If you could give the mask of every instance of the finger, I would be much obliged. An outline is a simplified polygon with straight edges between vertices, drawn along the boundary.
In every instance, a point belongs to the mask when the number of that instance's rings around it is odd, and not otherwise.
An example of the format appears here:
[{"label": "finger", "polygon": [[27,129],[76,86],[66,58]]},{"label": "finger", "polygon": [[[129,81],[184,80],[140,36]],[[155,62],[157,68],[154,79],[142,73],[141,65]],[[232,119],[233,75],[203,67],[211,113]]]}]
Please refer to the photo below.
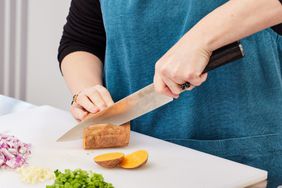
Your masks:
[{"label": "finger", "polygon": [[85,94],[82,94],[78,95],[77,99],[77,103],[81,106],[86,110],[87,110],[88,112],[95,113],[100,110],[95,105],[95,104],[91,102],[91,101]]},{"label": "finger", "polygon": [[196,87],[192,85],[191,86],[185,89],[185,90],[190,91],[194,89]]},{"label": "finger", "polygon": [[197,75],[193,76],[192,78],[192,76],[188,79],[190,80],[185,80],[188,82],[192,85],[194,86],[198,86],[202,84],[203,80],[201,77],[202,76],[195,76]]},{"label": "finger", "polygon": [[172,69],[170,69],[166,67],[165,66],[162,70],[161,68],[161,74],[162,72],[161,77],[163,78],[167,78],[174,82],[175,83],[179,84],[179,85],[184,82],[184,81],[178,73]]},{"label": "finger", "polygon": [[102,86],[98,85],[95,87],[96,89],[99,93],[102,98],[108,107],[109,106],[110,106],[114,104],[114,102],[108,90]]},{"label": "finger", "polygon": [[208,73],[203,73],[200,77],[203,83],[204,82],[206,81],[208,77]]},{"label": "finger", "polygon": [[177,98],[178,96],[173,94],[170,90],[166,85],[159,75],[157,74],[159,73],[155,73],[154,80],[154,84],[155,90],[159,93],[166,95],[170,97]]},{"label": "finger", "polygon": [[193,78],[190,82],[193,86],[197,86],[201,85],[205,80],[206,82],[207,77],[207,73],[205,73],[199,76],[195,76],[194,79]]},{"label": "finger", "polygon": [[[201,75],[200,78],[201,79],[200,82],[202,83],[206,81],[208,76],[208,73],[205,73]],[[190,91],[196,87],[191,84],[191,86],[190,87],[185,89],[186,90]]]},{"label": "finger", "polygon": [[182,75],[181,73],[176,71],[177,70],[172,71],[174,70],[170,70],[169,72],[168,70],[168,73],[166,77],[173,81],[174,82],[180,85],[185,82],[185,79],[180,75]]},{"label": "finger", "polygon": [[178,84],[167,78],[163,78],[163,80],[171,92],[175,95],[179,96],[179,95],[182,91],[182,90],[179,84]]},{"label": "finger", "polygon": [[83,108],[76,104],[73,104],[70,109],[71,112],[74,118],[79,121],[83,120],[88,114],[88,112],[83,109]]},{"label": "finger", "polygon": [[105,102],[99,93],[95,88],[93,91],[92,89],[92,92],[87,94],[88,97],[92,102],[93,103],[98,107],[98,111],[99,109],[100,111],[106,108],[107,106]]}]

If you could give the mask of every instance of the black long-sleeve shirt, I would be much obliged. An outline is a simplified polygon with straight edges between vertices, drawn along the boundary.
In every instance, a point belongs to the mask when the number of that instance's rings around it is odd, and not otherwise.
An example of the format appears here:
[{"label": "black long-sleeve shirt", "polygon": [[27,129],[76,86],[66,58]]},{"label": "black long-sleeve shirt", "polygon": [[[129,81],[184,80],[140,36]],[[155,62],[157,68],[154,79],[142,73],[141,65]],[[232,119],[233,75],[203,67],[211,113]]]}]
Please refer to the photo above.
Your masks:
[{"label": "black long-sleeve shirt", "polygon": [[[106,35],[103,23],[102,14],[99,0],[72,0],[70,9],[69,14],[67,18],[67,22],[64,27],[63,35],[60,43],[58,55],[58,59],[61,65],[61,63],[64,57],[73,52],[78,51],[84,51],[89,52],[97,56],[102,62],[104,61],[106,42]],[[273,27],[273,30],[282,35],[282,24]],[[282,0],[278,0],[281,2],[282,4]]]},{"label": "black long-sleeve shirt", "polygon": [[106,35],[103,23],[102,15],[99,0],[72,0],[70,9],[67,18],[67,22],[64,27],[63,34],[60,43],[58,57],[60,64],[64,57],[73,52],[78,51],[85,51],[94,54],[102,61],[104,60],[106,40]]}]

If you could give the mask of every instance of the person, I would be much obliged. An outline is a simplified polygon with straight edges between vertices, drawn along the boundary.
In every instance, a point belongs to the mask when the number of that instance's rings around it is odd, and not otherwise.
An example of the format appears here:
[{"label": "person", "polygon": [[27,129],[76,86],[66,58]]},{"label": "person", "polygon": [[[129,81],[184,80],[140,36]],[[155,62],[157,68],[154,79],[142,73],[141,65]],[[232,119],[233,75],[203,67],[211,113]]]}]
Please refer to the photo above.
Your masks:
[{"label": "person", "polygon": [[[217,0],[213,1],[171,0],[141,0],[131,1],[117,0],[113,1],[101,0],[72,0],[71,6],[60,44],[58,58],[63,76],[69,88],[76,99],[71,106],[71,112],[76,119],[80,121],[89,113],[97,113],[121,99],[153,82],[156,92],[173,97],[174,101],[136,119],[131,122],[132,130],[148,135],[235,161],[263,169],[269,171],[269,187],[275,187],[282,183],[282,38],[280,34],[282,19],[282,6],[280,0]],[[245,53],[245,57],[211,72],[202,74],[213,51],[237,40],[241,40]],[[190,87],[180,95],[182,91],[179,85],[186,82],[192,83]]]}]

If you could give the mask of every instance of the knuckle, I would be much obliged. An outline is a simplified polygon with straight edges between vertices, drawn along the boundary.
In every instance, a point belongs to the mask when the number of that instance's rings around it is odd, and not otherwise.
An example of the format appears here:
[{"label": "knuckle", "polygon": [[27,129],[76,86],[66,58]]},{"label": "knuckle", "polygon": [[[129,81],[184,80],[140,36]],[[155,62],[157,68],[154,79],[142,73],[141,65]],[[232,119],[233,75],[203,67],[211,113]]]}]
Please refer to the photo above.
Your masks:
[{"label": "knuckle", "polygon": [[171,78],[174,80],[178,80],[180,77],[178,73],[176,72],[178,71],[173,71],[171,75]]},{"label": "knuckle", "polygon": [[76,103],[81,104],[82,102],[82,98],[81,94],[77,96]]},{"label": "knuckle", "polygon": [[107,94],[108,92],[106,88],[100,85],[98,85],[97,84],[96,89],[95,91],[103,95],[103,96]]},{"label": "knuckle", "polygon": [[158,70],[159,70],[161,63],[160,59],[159,62],[158,60],[155,64],[155,69]]},{"label": "knuckle", "polygon": [[192,82],[194,80],[195,76],[192,72],[188,72],[184,78],[186,82],[187,81]]},{"label": "knuckle", "polygon": [[98,84],[99,85],[95,85],[94,88],[96,90],[100,89],[104,89],[104,87]]},{"label": "knuckle", "polygon": [[91,87],[93,88],[89,88],[86,92],[85,94],[87,95],[91,95],[91,94],[96,92],[97,91],[96,87]]},{"label": "knuckle", "polygon": [[80,103],[81,107],[82,107],[88,111],[91,111],[92,109],[91,103],[85,102],[81,104]]},{"label": "knuckle", "polygon": [[84,95],[88,93],[92,88],[86,88],[82,90],[77,94],[80,95]]},{"label": "knuckle", "polygon": [[78,96],[76,102],[78,105],[85,106],[86,101],[85,100],[84,96]]},{"label": "knuckle", "polygon": [[168,75],[168,70],[166,66],[162,66],[159,71],[161,75],[165,76]]},{"label": "knuckle", "polygon": [[97,90],[93,90],[91,93],[90,92],[88,96],[92,99],[96,100],[99,93]]},{"label": "knuckle", "polygon": [[108,95],[108,91],[104,89],[102,89],[97,92],[102,95],[100,96],[103,97],[104,97]]},{"label": "knuckle", "polygon": [[83,89],[80,93],[79,91],[79,95],[84,95],[88,93],[90,89],[91,91],[91,88],[85,88],[87,89]]}]

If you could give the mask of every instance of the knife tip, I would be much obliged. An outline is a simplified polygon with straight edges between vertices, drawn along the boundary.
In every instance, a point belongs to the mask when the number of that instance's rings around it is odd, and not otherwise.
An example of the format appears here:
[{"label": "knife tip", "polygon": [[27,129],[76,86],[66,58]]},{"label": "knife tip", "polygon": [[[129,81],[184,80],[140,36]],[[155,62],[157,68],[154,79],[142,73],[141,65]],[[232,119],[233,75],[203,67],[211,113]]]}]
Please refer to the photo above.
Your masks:
[{"label": "knife tip", "polygon": [[65,142],[79,140],[82,138],[80,137],[70,137],[70,136],[66,134],[62,136],[55,141],[58,142]]}]

